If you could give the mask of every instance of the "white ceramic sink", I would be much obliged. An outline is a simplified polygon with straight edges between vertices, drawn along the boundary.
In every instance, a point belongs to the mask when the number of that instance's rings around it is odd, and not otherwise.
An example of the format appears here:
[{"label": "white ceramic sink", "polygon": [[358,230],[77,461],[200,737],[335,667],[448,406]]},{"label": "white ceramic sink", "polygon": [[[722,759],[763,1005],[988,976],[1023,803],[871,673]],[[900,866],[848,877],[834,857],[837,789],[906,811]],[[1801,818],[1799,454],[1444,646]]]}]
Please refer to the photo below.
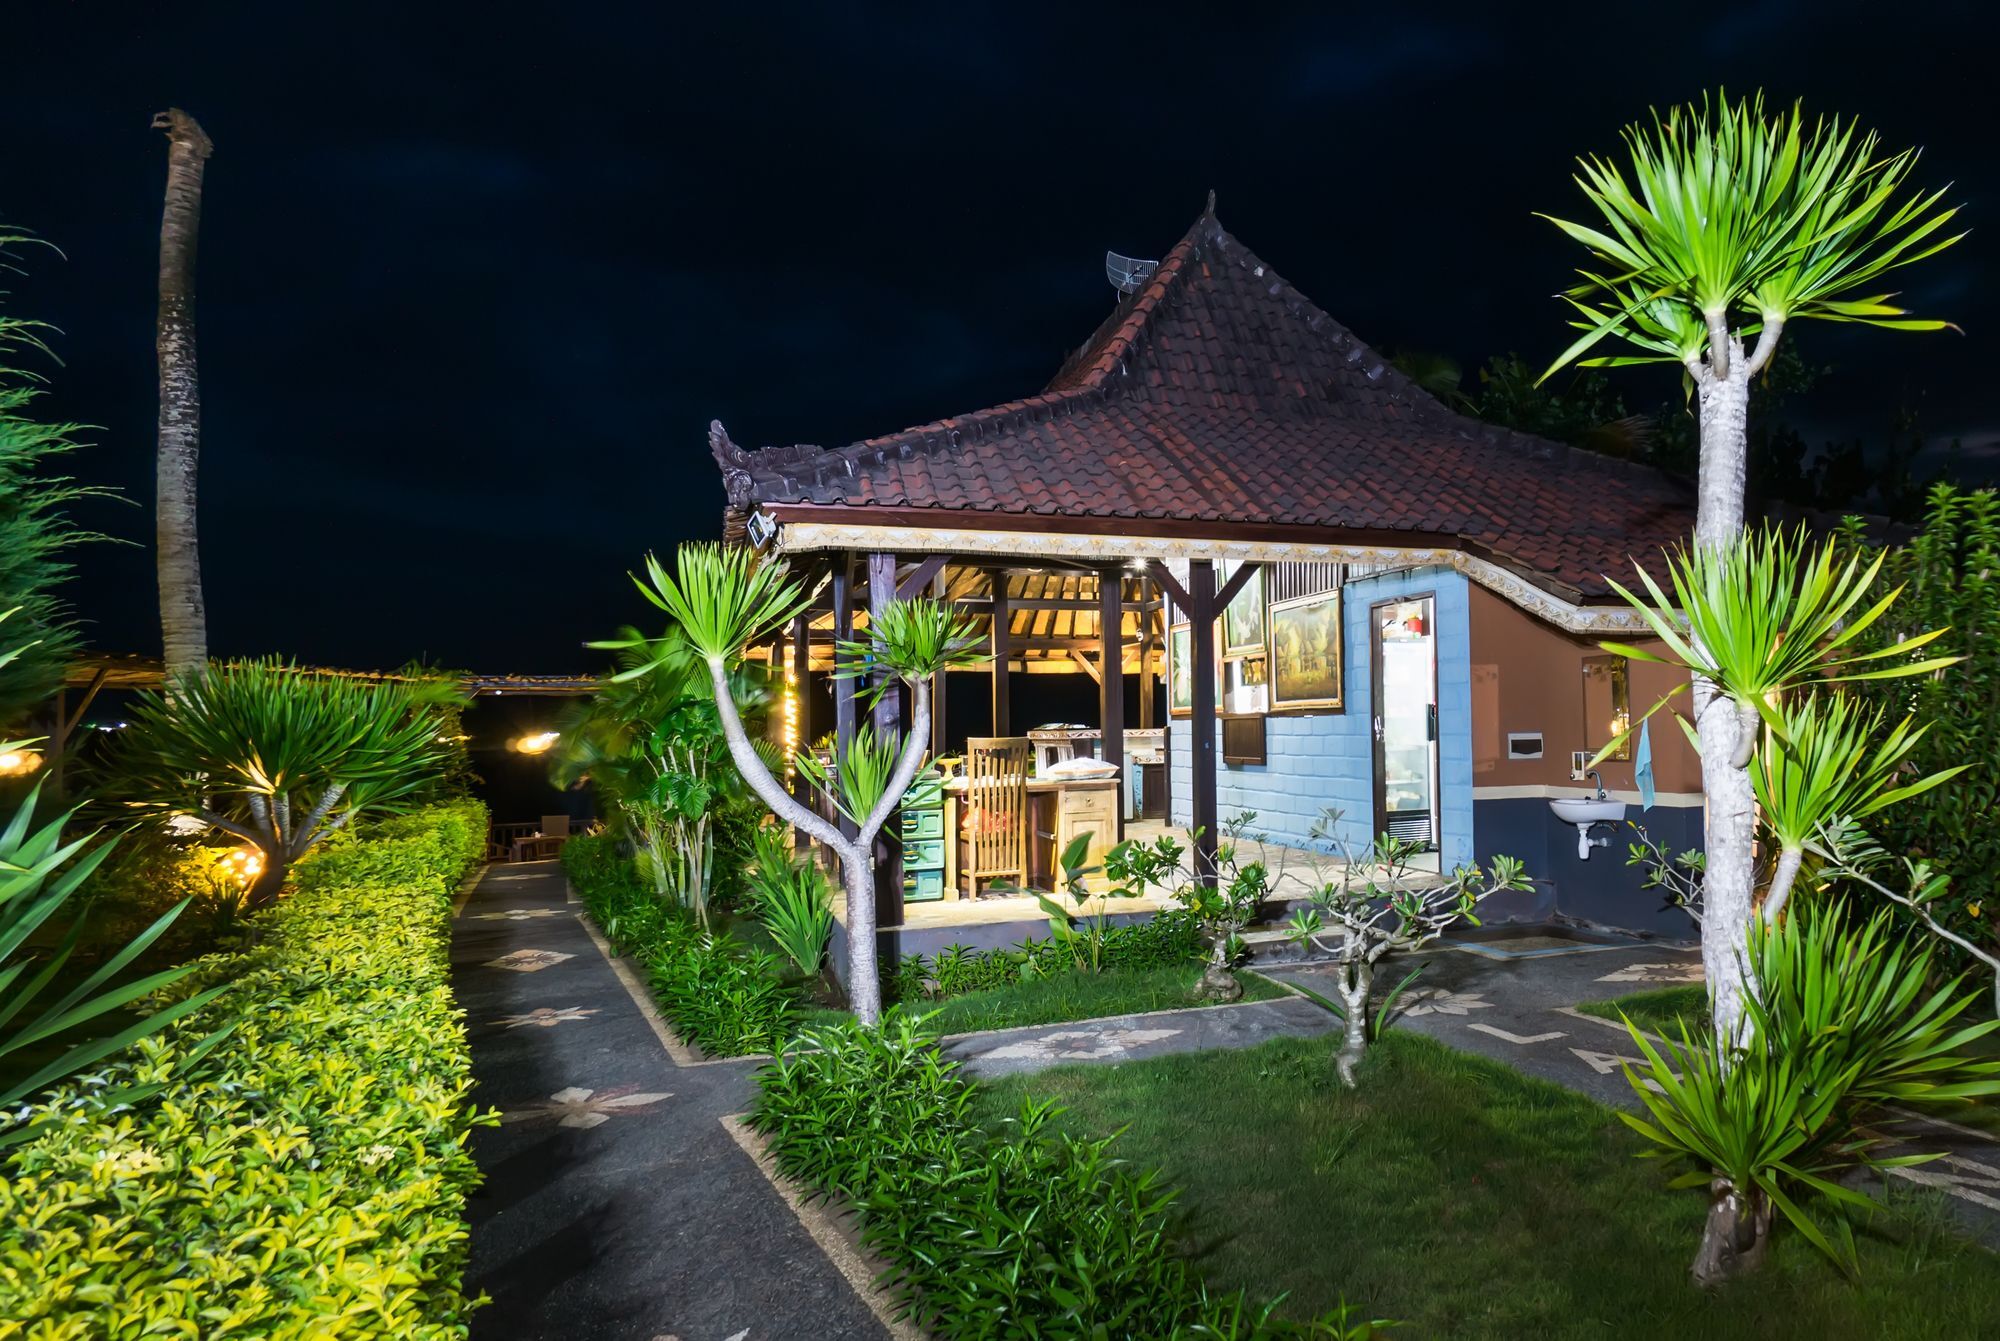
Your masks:
[{"label": "white ceramic sink", "polygon": [[1617,822],[1623,820],[1628,806],[1624,801],[1606,799],[1600,800],[1592,796],[1551,798],[1549,804],[1557,817],[1567,823],[1586,826],[1597,822]]},{"label": "white ceramic sink", "polygon": [[1597,798],[1594,794],[1581,796],[1551,798],[1549,804],[1557,818],[1576,826],[1578,831],[1578,855],[1580,860],[1588,861],[1592,847],[1610,847],[1611,838],[1608,832],[1593,837],[1593,825],[1615,823],[1624,820],[1627,806],[1623,801]]}]

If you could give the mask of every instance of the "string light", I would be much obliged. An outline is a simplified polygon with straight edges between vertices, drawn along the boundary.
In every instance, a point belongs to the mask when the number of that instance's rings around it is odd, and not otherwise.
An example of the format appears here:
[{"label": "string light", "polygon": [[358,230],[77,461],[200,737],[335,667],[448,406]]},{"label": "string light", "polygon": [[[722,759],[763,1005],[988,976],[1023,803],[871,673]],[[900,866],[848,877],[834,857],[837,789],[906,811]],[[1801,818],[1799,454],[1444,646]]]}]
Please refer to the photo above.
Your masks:
[{"label": "string light", "polygon": [[784,674],[784,688],[781,700],[781,728],[786,780],[790,783],[796,772],[796,755],[799,743],[799,702],[795,667],[787,664]]}]

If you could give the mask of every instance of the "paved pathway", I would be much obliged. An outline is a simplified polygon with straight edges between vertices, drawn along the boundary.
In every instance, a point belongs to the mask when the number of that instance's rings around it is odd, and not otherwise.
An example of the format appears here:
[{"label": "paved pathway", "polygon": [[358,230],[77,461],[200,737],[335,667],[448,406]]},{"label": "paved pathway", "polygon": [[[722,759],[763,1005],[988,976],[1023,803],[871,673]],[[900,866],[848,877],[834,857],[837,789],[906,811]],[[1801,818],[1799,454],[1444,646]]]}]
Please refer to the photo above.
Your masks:
[{"label": "paved pathway", "polygon": [[474,1340],[777,1341],[781,1338],[879,1338],[888,1334],[721,1121],[748,1108],[754,1062],[677,1065],[568,902],[561,868],[553,862],[492,867],[454,924],[453,987],[468,1017],[479,1103],[502,1110],[504,1125],[476,1133],[471,1144],[487,1180],[470,1205],[472,1252],[469,1287],[493,1298],[473,1319]]},{"label": "paved pathway", "polygon": [[1308,1037],[1336,1031],[1339,1023],[1327,1011],[1302,997],[1290,996],[1259,1002],[1124,1015],[1080,1022],[1025,1027],[947,1038],[942,1050],[963,1062],[967,1075],[990,1076],[1036,1071],[1064,1063],[1081,1061],[1119,1063],[1175,1053],[1215,1049],[1252,1047],[1277,1037]]}]

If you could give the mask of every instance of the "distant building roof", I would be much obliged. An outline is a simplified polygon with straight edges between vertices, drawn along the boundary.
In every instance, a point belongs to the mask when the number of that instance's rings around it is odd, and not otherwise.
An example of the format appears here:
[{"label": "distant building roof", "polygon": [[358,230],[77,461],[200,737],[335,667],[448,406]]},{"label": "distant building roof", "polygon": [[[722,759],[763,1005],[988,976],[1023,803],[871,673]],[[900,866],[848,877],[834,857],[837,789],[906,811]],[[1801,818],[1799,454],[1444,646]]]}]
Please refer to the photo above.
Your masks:
[{"label": "distant building roof", "polygon": [[739,448],[716,424],[711,435],[735,524],[755,508],[798,504],[961,514],[935,524],[976,525],[975,514],[1213,523],[1219,539],[1246,528],[1409,536],[1414,544],[1452,544],[1565,585],[1589,600],[1609,597],[1604,575],[1623,577],[1633,555],[1648,558],[1691,534],[1694,502],[1689,484],[1655,469],[1487,425],[1447,409],[1271,270],[1219,224],[1210,205],[1144,284],[1125,299],[1039,395],[842,447]]}]

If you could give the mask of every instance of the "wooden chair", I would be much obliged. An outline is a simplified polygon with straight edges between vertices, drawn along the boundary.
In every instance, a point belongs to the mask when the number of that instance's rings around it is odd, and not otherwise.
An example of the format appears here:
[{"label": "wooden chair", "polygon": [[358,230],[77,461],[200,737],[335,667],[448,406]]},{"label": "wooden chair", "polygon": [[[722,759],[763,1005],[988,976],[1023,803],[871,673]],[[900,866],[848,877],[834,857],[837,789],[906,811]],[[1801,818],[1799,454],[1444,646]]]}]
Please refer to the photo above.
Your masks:
[{"label": "wooden chair", "polygon": [[1026,886],[1029,815],[1027,787],[1035,756],[1034,745],[1027,737],[971,738],[966,749],[966,785],[961,826],[969,853],[959,872],[968,893],[977,898],[983,881],[1010,879],[1016,886]]}]

